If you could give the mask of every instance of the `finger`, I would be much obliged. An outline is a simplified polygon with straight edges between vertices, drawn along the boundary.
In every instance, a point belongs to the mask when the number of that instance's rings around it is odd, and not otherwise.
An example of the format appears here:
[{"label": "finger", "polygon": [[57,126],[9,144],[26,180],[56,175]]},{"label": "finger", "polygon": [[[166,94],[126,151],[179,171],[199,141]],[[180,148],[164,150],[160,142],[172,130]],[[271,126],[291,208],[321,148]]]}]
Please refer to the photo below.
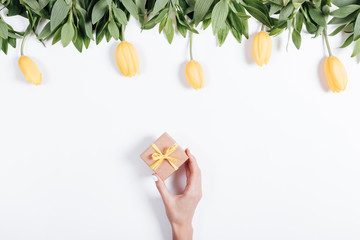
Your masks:
[{"label": "finger", "polygon": [[186,149],[186,153],[189,157],[188,164],[190,172],[190,176],[187,179],[187,184],[185,189],[185,193],[192,192],[201,192],[201,173],[196,161],[195,157],[192,155],[189,149]]},{"label": "finger", "polygon": [[190,172],[195,174],[200,174],[200,170],[197,163],[196,159],[191,153],[189,149],[186,149],[185,152],[189,158],[188,163],[189,161],[189,166]]},{"label": "finger", "polygon": [[185,165],[186,173],[186,177],[187,179],[191,176],[190,173],[189,164],[187,161]]},{"label": "finger", "polygon": [[153,175],[154,181],[155,179],[156,186],[164,202],[168,201],[169,199],[172,195],[166,186],[163,180],[155,173]]}]

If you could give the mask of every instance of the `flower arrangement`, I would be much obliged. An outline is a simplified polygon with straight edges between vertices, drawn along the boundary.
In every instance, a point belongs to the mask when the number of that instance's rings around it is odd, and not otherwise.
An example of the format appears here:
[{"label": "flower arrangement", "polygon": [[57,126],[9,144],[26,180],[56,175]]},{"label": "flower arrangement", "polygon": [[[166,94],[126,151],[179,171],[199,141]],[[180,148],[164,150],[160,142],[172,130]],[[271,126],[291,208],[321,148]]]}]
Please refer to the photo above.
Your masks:
[{"label": "flower arrangement", "polygon": [[[347,82],[347,77],[345,69],[339,59],[332,55],[328,37],[343,32],[349,35],[341,48],[347,47],[354,42],[353,57],[360,53],[360,3],[356,0],[0,0],[0,49],[7,55],[9,45],[16,48],[17,39],[22,39],[21,54],[19,65],[27,80],[37,85],[41,84],[42,76],[35,63],[29,57],[24,55],[23,47],[28,36],[33,35],[42,43],[52,39],[52,44],[60,42],[65,47],[72,43],[79,52],[89,47],[91,40],[98,44],[105,39],[108,43],[112,39],[120,41],[115,53],[115,58],[120,71],[124,76],[131,77],[140,72],[139,58],[135,48],[131,43],[125,40],[125,32],[128,21],[132,17],[139,21],[142,30],[148,30],[158,26],[159,33],[163,33],[170,44],[173,40],[176,31],[184,37],[190,36],[190,59],[186,66],[186,76],[189,83],[195,90],[204,87],[204,74],[201,64],[193,60],[192,47],[192,41],[193,35],[199,34],[201,29],[205,29],[211,25],[212,31],[221,47],[230,33],[240,44],[244,38],[249,38],[248,19],[252,17],[262,24],[262,31],[255,35],[253,46],[254,61],[260,66],[268,63],[271,56],[271,38],[288,31],[288,45],[291,40],[298,50],[301,46],[302,34],[307,33],[317,37],[323,34],[327,46],[329,57],[325,62],[324,69],[330,87],[333,92],[345,90]],[[2,15],[25,17],[29,23],[27,28],[23,31],[14,30],[12,26],[6,23]],[[338,26],[332,33],[328,34],[327,27],[333,24]]]}]

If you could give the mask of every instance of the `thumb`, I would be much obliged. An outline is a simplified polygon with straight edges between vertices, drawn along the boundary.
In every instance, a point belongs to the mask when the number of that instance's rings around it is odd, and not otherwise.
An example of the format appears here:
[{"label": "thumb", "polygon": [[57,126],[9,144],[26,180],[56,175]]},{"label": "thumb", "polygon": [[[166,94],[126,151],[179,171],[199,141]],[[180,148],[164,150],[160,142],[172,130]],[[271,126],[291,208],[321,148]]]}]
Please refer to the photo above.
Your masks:
[{"label": "thumb", "polygon": [[164,182],[158,175],[154,173],[153,176],[153,178],[156,184],[156,186],[164,202],[168,201],[168,200],[172,195],[166,186]]}]

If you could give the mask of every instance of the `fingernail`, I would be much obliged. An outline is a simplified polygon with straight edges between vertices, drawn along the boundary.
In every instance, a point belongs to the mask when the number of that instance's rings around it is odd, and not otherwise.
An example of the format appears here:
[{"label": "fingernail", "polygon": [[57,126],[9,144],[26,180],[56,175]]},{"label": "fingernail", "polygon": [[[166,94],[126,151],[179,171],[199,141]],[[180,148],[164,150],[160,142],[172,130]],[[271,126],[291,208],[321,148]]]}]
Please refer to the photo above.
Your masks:
[{"label": "fingernail", "polygon": [[152,174],[152,178],[156,183],[158,180],[157,176],[153,175]]}]

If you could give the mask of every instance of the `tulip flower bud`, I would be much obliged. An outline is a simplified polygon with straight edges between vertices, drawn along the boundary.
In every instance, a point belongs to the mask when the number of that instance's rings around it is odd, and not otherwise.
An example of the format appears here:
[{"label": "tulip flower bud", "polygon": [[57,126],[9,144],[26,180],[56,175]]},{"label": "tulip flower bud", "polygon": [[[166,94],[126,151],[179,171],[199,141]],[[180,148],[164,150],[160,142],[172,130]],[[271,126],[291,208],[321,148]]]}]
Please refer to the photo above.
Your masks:
[{"label": "tulip flower bud", "polygon": [[261,31],[255,35],[253,42],[253,54],[255,61],[256,62],[258,66],[263,66],[263,65],[268,63],[270,59],[271,55],[272,47],[272,42],[270,37],[268,33]]},{"label": "tulip flower bud", "polygon": [[335,56],[331,56],[326,59],[324,66],[325,70],[325,74],[329,85],[332,92],[339,92],[346,89],[347,84],[348,80],[346,71],[343,65],[340,60],[336,57]]},{"label": "tulip flower bud", "polygon": [[186,77],[191,86],[195,89],[199,89],[203,87],[204,85],[204,74],[202,66],[198,62],[194,60],[190,60],[186,65]]},{"label": "tulip flower bud", "polygon": [[135,76],[136,73],[139,73],[139,58],[136,50],[134,46],[130,43],[126,41],[122,41],[117,47],[115,54],[116,61],[119,69],[120,71],[124,76],[131,77]]},{"label": "tulip flower bud", "polygon": [[20,68],[22,72],[25,76],[26,80],[36,85],[40,85],[42,81],[42,75],[38,69],[36,65],[32,59],[26,56],[21,56],[19,59],[18,63]]}]

